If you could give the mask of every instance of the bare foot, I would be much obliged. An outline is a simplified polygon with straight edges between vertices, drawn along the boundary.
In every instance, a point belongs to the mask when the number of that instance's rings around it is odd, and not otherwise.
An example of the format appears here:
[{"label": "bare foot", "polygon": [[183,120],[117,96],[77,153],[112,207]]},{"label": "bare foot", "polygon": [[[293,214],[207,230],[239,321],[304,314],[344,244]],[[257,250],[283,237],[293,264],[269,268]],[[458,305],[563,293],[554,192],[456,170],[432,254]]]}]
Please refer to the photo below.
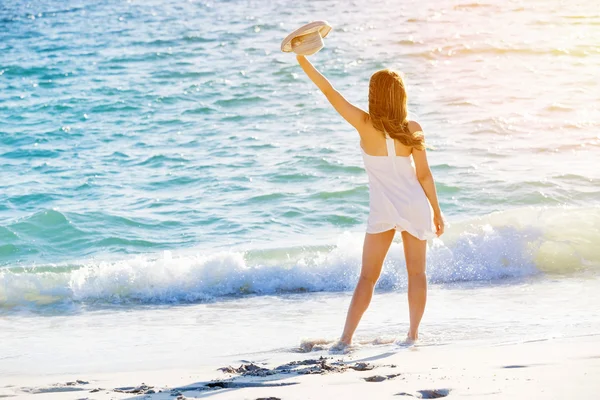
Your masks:
[{"label": "bare foot", "polygon": [[414,335],[411,335],[410,332],[409,332],[404,340],[399,340],[395,342],[396,345],[404,347],[408,347],[414,345],[418,339],[418,334]]},{"label": "bare foot", "polygon": [[330,347],[330,351],[332,352],[345,354],[346,353],[351,349],[351,343],[347,343],[341,340],[340,340]]}]

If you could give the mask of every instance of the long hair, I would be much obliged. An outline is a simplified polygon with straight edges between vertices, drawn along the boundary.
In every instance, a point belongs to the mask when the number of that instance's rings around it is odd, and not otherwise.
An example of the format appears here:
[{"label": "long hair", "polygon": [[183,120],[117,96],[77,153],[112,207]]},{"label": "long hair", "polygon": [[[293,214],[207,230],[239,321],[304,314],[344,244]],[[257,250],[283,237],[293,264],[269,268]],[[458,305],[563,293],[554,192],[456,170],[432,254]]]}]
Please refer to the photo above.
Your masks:
[{"label": "long hair", "polygon": [[369,87],[369,116],[374,127],[383,133],[387,132],[389,136],[400,141],[403,145],[415,148],[419,150],[425,149],[425,144],[422,132],[417,132],[411,133],[408,127],[407,110],[407,97],[403,80],[401,76],[396,72],[389,69],[386,69],[375,72],[371,77]]}]

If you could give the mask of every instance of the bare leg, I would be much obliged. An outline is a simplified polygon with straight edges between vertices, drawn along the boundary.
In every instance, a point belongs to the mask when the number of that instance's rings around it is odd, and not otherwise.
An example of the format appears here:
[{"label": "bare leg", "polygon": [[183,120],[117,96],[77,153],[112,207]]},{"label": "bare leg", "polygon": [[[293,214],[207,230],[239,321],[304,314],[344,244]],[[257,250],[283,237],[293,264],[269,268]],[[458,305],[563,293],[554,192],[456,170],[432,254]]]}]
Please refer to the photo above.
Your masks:
[{"label": "bare leg", "polygon": [[427,242],[416,238],[403,230],[402,237],[408,276],[408,296],[410,319],[410,327],[407,339],[410,341],[414,341],[418,339],[418,330],[425,308],[427,296],[426,256]]},{"label": "bare leg", "polygon": [[376,234],[366,234],[363,249],[361,274],[357,285],[348,311],[344,330],[339,343],[345,345],[350,344],[355,331],[362,316],[368,307],[372,297],[375,285],[380,275],[383,263],[395,234],[395,229]]}]

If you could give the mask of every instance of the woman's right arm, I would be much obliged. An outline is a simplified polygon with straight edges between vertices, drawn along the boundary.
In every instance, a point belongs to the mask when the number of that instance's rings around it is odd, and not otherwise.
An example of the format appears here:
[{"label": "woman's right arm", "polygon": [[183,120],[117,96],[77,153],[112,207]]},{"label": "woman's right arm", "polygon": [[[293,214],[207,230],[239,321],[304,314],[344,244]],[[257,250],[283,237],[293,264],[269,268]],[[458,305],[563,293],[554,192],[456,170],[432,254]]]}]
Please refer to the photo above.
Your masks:
[{"label": "woman's right arm", "polygon": [[332,85],[312,64],[305,56],[297,55],[297,60],[303,70],[308,76],[322,92],[330,103],[340,115],[356,129],[359,133],[363,131],[368,115],[367,113],[345,99]]},{"label": "woman's right arm", "polygon": [[432,207],[434,213],[433,222],[436,229],[436,233],[438,237],[444,233],[444,222],[439,204],[434,180],[427,160],[426,149],[418,150],[413,148],[412,153],[415,164],[417,178],[423,189]]}]

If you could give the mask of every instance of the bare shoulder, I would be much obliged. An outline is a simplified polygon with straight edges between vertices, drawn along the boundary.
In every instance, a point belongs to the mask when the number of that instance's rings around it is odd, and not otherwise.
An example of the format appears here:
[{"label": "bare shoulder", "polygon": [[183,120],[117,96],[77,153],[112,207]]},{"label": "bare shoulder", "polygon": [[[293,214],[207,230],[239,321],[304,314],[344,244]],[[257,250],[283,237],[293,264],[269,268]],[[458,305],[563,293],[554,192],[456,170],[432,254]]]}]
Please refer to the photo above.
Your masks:
[{"label": "bare shoulder", "polygon": [[372,135],[375,130],[372,124],[370,116],[366,111],[362,116],[361,122],[361,126],[357,127],[358,132],[361,137],[367,137]]},{"label": "bare shoulder", "polygon": [[[412,147],[411,151],[414,160],[417,165],[423,165],[427,166],[426,153],[425,148],[419,149]],[[421,126],[418,122],[410,120],[412,121],[408,121],[408,128],[411,134],[418,136],[424,139],[424,134]]]},{"label": "bare shoulder", "polygon": [[422,128],[420,124],[418,122],[414,121],[410,120],[412,121],[408,121],[408,127],[411,133],[418,132],[422,132]]}]

